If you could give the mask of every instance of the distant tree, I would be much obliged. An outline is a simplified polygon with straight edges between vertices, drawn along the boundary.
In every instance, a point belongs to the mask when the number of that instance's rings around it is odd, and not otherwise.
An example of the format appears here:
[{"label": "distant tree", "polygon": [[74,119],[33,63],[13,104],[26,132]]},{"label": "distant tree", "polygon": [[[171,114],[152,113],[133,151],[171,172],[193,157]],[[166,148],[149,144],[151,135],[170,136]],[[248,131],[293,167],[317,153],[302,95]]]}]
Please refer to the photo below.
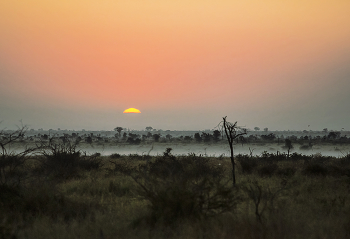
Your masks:
[{"label": "distant tree", "polygon": [[213,133],[213,138],[214,142],[218,142],[220,139],[221,134],[219,130],[215,130]]},{"label": "distant tree", "polygon": [[341,132],[332,132],[334,131],[330,132],[329,133],[327,137],[329,139],[333,139],[334,140],[338,138],[340,138]]},{"label": "distant tree", "polygon": [[255,132],[256,131],[259,131],[261,129],[258,127],[254,127]]},{"label": "distant tree", "polygon": [[122,139],[125,140],[127,139],[127,133],[125,132],[124,131]]},{"label": "distant tree", "polygon": [[154,137],[155,142],[159,142],[160,136],[162,135],[158,134],[153,134],[153,139]]},{"label": "distant tree", "polygon": [[184,139],[184,141],[188,142],[192,141],[192,137],[190,136],[185,136]]},{"label": "distant tree", "polygon": [[147,131],[150,131],[154,128],[150,126],[149,126],[145,128]]},{"label": "distant tree", "polygon": [[135,139],[139,137],[139,135],[132,133],[127,134],[129,135],[129,138]]},{"label": "distant tree", "polygon": [[323,131],[324,133],[328,133],[328,128],[324,128]]},{"label": "distant tree", "polygon": [[198,141],[198,143],[202,141],[201,135],[199,133],[195,133],[194,137],[196,141],[197,143]]},{"label": "distant tree", "polygon": [[139,138],[137,138],[129,137],[127,140],[128,143],[131,144],[137,145],[141,143],[141,139]]},{"label": "distant tree", "polygon": [[41,136],[41,139],[46,140],[48,140],[49,136],[46,134],[45,134]]},{"label": "distant tree", "polygon": [[92,144],[92,138],[93,137],[89,136],[86,138],[86,142],[90,144]]},{"label": "distant tree", "polygon": [[168,138],[169,142],[172,138],[173,137],[169,134],[167,134],[166,137],[167,140]]},{"label": "distant tree", "polygon": [[213,136],[209,133],[207,133],[203,132],[201,136],[201,137],[203,140],[203,141],[207,143],[211,141],[212,137]]},{"label": "distant tree", "polygon": [[116,127],[115,129],[114,127],[114,131],[118,132],[119,136],[121,135],[121,131],[124,129],[121,127]]},{"label": "distant tree", "polygon": [[265,129],[264,127],[264,131],[267,132],[268,130],[267,126]]},{"label": "distant tree", "polygon": [[288,152],[287,155],[287,160],[289,157],[290,151],[293,147],[292,142],[290,139],[285,139],[285,147],[286,147],[288,151],[286,152]]},{"label": "distant tree", "polygon": [[242,135],[238,137],[237,140],[237,144],[240,140],[242,146],[245,145],[243,144],[247,142],[245,137]]},{"label": "distant tree", "polygon": [[261,135],[261,137],[263,140],[272,141],[276,138],[275,134],[271,133],[267,135]]}]

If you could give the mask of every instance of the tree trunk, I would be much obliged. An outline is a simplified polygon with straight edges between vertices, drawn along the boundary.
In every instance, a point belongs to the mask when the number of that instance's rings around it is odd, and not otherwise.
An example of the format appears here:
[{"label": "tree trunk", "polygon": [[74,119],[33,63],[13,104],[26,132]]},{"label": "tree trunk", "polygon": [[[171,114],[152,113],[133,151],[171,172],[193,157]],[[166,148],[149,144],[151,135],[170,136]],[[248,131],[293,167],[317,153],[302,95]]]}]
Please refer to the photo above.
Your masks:
[{"label": "tree trunk", "polygon": [[234,145],[230,144],[230,150],[231,156],[230,156],[232,167],[232,175],[233,185],[234,187],[236,183],[235,172],[235,164],[234,159],[233,146]]},{"label": "tree trunk", "polygon": [[231,132],[227,124],[226,117],[224,117],[223,120],[223,124],[225,132],[230,148],[230,156],[232,167],[232,175],[233,185],[234,187],[236,183],[235,172],[235,166],[234,157],[233,146],[233,142],[234,138],[232,137]]}]

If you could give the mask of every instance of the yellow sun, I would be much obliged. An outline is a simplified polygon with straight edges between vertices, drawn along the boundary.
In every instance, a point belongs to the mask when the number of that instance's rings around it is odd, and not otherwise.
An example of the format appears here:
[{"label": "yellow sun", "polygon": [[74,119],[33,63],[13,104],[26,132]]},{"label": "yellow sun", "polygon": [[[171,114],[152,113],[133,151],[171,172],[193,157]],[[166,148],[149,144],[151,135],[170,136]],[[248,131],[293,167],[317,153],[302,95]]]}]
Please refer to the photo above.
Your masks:
[{"label": "yellow sun", "polygon": [[140,110],[139,110],[135,108],[130,108],[126,109],[123,113],[141,113]]}]

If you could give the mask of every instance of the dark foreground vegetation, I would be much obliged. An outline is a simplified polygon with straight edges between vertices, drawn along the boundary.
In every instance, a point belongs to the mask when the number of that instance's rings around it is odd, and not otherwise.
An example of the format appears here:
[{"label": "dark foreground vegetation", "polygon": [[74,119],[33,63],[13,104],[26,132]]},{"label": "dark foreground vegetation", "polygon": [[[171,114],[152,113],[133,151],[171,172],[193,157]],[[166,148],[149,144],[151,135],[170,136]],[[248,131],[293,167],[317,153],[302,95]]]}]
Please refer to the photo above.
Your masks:
[{"label": "dark foreground vegetation", "polygon": [[236,155],[236,185],[232,185],[232,166],[230,157],[205,157],[192,154],[185,156],[173,156],[169,147],[160,156],[114,154],[110,156],[86,155],[68,141],[51,140],[19,153],[8,151],[9,141],[2,141],[0,160],[0,238],[155,238],[350,238],[350,154],[341,158],[327,157],[318,154],[310,156],[298,154],[289,154]]}]

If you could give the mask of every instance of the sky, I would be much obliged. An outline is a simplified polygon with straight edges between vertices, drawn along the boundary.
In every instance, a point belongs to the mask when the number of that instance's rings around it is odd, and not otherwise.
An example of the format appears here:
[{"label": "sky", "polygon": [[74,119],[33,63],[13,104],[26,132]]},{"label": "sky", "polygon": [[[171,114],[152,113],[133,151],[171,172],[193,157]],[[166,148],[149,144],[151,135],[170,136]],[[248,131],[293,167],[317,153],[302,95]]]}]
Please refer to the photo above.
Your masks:
[{"label": "sky", "polygon": [[[350,13],[350,1],[346,0],[295,0],[291,1],[271,0],[249,0],[245,1],[225,0],[30,0],[23,1],[1,0],[0,8],[0,129],[14,128],[22,122],[32,128],[111,130],[118,126],[135,129],[143,129],[148,126],[158,129],[185,130],[213,129],[227,115],[227,120],[252,129],[256,126],[273,130],[321,130],[325,128],[336,130],[350,130]],[[131,107],[139,109],[142,114],[123,114],[124,110]]]}]

